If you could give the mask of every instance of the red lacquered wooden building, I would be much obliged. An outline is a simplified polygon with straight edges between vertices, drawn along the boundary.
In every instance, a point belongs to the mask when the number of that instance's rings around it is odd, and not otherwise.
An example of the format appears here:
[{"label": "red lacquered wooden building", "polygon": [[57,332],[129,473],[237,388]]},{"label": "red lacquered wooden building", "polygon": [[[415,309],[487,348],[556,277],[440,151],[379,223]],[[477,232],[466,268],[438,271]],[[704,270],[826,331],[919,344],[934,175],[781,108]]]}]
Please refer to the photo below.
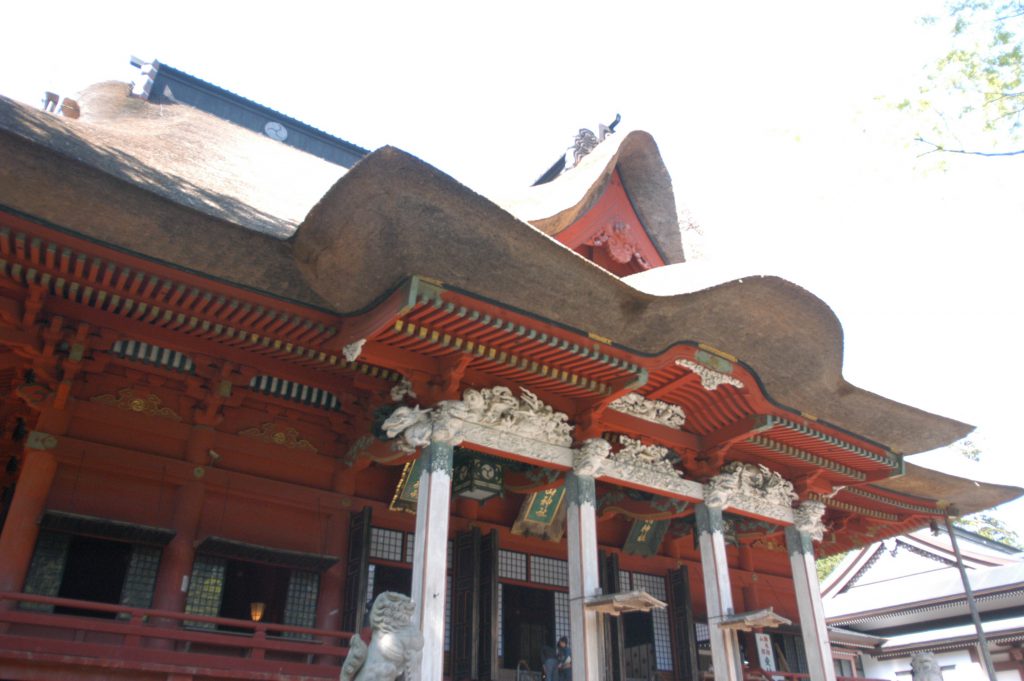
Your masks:
[{"label": "red lacquered wooden building", "polygon": [[[0,99],[0,357],[3,523],[0,539],[0,679],[335,679],[351,633],[363,629],[368,603],[383,590],[409,593],[426,640],[418,679],[539,679],[542,650],[564,634],[572,640],[574,680],[732,678],[773,666],[794,678],[835,679],[812,560],[901,533],[946,516],[990,507],[1020,493],[1014,488],[983,486],[914,467],[903,456],[951,443],[970,427],[876,396],[842,379],[842,327],[827,306],[807,291],[775,277],[752,277],[701,288],[688,284],[671,183],[650,135],[621,132],[582,147],[566,168],[502,208],[401,150],[383,147],[349,168],[309,152],[330,136],[163,66],[142,89],[107,82],[78,97],[74,119]],[[672,271],[680,291],[648,293],[650,270]],[[242,112],[233,118],[203,111],[202,97],[225,98]]]}]

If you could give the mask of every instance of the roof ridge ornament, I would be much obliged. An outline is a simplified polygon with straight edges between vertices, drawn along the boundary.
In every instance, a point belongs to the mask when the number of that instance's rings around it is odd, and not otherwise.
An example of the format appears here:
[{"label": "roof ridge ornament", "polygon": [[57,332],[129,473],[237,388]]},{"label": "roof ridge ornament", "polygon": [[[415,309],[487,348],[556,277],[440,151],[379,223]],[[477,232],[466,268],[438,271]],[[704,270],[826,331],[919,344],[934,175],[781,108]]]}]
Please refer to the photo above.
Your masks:
[{"label": "roof ridge ornament", "polygon": [[621,120],[621,115],[617,113],[613,122],[609,125],[599,124],[597,134],[587,128],[580,128],[574,140],[573,146],[571,148],[573,155],[573,165],[566,169],[578,166],[582,159],[589,154],[602,142],[609,136],[614,133],[616,127]]}]

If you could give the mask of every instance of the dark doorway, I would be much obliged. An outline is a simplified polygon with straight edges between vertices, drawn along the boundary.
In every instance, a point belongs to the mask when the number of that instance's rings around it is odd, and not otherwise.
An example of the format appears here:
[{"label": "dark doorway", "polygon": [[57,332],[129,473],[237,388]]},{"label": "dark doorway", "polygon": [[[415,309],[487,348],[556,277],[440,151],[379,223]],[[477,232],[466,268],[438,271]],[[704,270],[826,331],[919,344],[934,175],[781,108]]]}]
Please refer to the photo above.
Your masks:
[{"label": "dark doorway", "polygon": [[[69,541],[63,578],[57,596],[64,598],[114,604],[119,603],[131,555],[131,544],[82,536],[73,536]],[[56,607],[54,613],[79,615],[113,619],[116,613],[102,613],[92,610],[69,607]]]},{"label": "dark doorway", "polygon": [[653,617],[650,612],[630,612],[622,615],[622,620],[624,631],[624,643],[625,647],[630,648],[640,645],[645,645],[649,644],[653,645],[654,639]]},{"label": "dark doorway", "polygon": [[384,565],[372,565],[371,568],[374,572],[373,589],[370,600],[371,603],[380,593],[388,591],[399,593],[406,595],[411,595],[411,589],[412,571],[407,568],[396,567]]},{"label": "dark doorway", "polygon": [[[223,595],[218,616],[226,618],[252,620],[252,603],[263,603],[265,607],[261,621],[276,623],[283,623],[290,575],[291,571],[286,568],[235,560],[227,560],[225,568]],[[251,631],[245,628],[238,631]]]},{"label": "dark doorway", "polygon": [[555,618],[554,599],[554,592],[526,587],[503,584],[502,588],[503,616],[502,628],[504,645],[503,666],[509,669],[515,669],[520,661],[525,661],[531,671],[539,671],[542,667],[542,649],[555,646],[554,623]]},{"label": "dark doorway", "polygon": [[364,609],[362,626],[369,626],[369,616],[372,605],[377,596],[381,593],[389,591],[411,596],[411,587],[412,573],[411,569],[377,564],[371,564],[369,568],[371,577],[372,591],[367,591],[367,601]]},{"label": "dark doorway", "polygon": [[656,659],[654,645],[654,636],[653,615],[649,612],[632,612],[623,614],[621,618],[624,634],[625,664],[626,678],[652,679],[656,670]]}]

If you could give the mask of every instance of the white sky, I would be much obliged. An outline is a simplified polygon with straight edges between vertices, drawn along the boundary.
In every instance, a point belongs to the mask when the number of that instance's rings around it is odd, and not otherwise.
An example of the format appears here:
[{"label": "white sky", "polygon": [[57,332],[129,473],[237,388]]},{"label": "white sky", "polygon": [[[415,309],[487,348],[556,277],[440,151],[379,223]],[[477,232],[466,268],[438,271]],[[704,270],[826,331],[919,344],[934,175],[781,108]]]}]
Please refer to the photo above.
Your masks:
[{"label": "white sky", "polygon": [[[749,273],[777,273],[815,292],[835,310],[846,329],[846,377],[865,389],[980,426],[974,439],[985,449],[982,465],[945,456],[960,475],[1024,486],[1015,435],[1024,371],[1011,355],[1020,339],[1019,253],[1024,215],[1024,160],[946,157],[946,170],[937,170],[935,155],[919,160],[911,138],[920,124],[889,105],[915,93],[925,66],[947,47],[944,33],[919,26],[918,16],[942,13],[942,3],[921,1],[672,3],[668,2],[316,3],[294,1],[269,3],[18,2],[5,9],[5,38],[0,43],[0,93],[35,104],[47,88],[66,96],[96,80],[132,78],[129,56],[154,58],[371,149],[388,143],[403,148],[488,196],[531,183],[570,144],[577,129],[623,117],[622,129],[646,129],[659,141],[680,204],[688,207],[704,228],[706,259],[747,262]],[[1002,516],[1024,532],[1024,504],[1017,503]],[[942,463],[942,456],[910,460]]]}]

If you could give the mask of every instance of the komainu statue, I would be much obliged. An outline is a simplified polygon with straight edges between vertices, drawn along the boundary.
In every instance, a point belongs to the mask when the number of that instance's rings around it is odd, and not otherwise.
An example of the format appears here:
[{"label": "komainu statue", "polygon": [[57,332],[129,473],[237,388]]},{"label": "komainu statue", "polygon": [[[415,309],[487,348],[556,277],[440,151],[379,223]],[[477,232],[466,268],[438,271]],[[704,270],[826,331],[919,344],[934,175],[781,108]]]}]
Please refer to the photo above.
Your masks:
[{"label": "komainu statue", "polygon": [[341,669],[340,681],[393,681],[403,674],[409,679],[409,670],[417,664],[423,644],[422,635],[413,623],[414,605],[410,597],[392,592],[382,592],[375,600],[370,613],[371,636],[369,646],[356,634],[351,638],[348,654]]},{"label": "komainu statue", "polygon": [[943,681],[943,677],[941,668],[933,652],[918,652],[911,657],[912,681]]}]

